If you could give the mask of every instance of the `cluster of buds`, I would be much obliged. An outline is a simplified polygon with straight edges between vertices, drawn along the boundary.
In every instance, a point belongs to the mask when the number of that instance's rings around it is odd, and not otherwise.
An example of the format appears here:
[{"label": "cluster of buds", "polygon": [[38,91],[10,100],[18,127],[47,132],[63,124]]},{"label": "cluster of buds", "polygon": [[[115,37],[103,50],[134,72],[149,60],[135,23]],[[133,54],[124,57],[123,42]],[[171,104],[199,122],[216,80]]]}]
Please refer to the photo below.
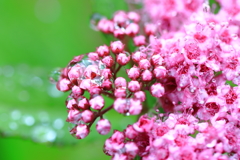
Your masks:
[{"label": "cluster of buds", "polygon": [[[101,135],[108,134],[111,130],[111,122],[104,117],[105,113],[112,109],[123,115],[137,115],[141,116],[137,123],[130,125],[122,132],[115,130],[112,136],[105,141],[104,151],[114,159],[131,160],[138,156],[145,160],[157,159],[161,160],[186,159],[193,160],[197,159],[202,160],[208,159],[221,160],[240,160],[240,83],[240,29],[239,25],[240,3],[233,1],[231,5],[222,0],[218,2],[221,6],[220,12],[216,15],[210,12],[210,8],[207,3],[202,0],[186,1],[166,0],[160,1],[144,0],[144,7],[142,11],[136,12],[117,11],[111,19],[101,18],[96,27],[105,34],[111,34],[117,39],[110,44],[97,47],[95,51],[88,53],[86,58],[82,55],[76,57],[62,70],[57,86],[59,90],[64,92],[72,90],[66,102],[68,113],[67,121],[76,125],[70,132],[81,140],[87,136],[93,123],[97,120],[96,129]],[[148,100],[147,92],[158,101],[152,108],[146,105]],[[127,47],[129,40],[133,40],[136,48],[132,53]],[[114,99],[113,105],[105,106],[105,96]],[[122,77],[118,76],[121,70],[125,71],[126,75]],[[162,109],[165,113],[158,113]]]}]

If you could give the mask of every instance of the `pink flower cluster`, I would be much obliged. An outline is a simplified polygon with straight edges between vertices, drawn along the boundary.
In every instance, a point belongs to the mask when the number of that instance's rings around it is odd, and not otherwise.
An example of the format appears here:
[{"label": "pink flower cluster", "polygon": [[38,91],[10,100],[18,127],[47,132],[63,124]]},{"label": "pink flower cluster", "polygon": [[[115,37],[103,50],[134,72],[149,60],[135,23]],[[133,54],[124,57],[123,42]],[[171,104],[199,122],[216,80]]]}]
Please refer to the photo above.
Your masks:
[{"label": "pink flower cluster", "polygon": [[[110,44],[97,47],[95,51],[88,53],[86,58],[82,55],[75,57],[62,71],[57,86],[59,90],[64,92],[72,90],[66,102],[68,113],[67,121],[76,125],[70,132],[81,140],[87,136],[93,123],[98,119],[96,126],[98,133],[104,135],[111,131],[111,122],[104,117],[105,113],[112,109],[123,115],[137,115],[141,116],[135,124],[129,126],[122,132],[115,130],[112,136],[105,141],[104,152],[115,160],[129,160],[139,156],[144,160],[196,160],[205,160],[209,159],[218,160],[240,160],[240,46],[240,3],[236,0],[227,3],[223,0],[218,1],[221,8],[218,14],[213,14],[207,2],[200,0],[143,0],[144,7],[139,11],[119,11],[114,14],[112,19],[102,18],[97,25],[98,30],[106,34],[110,34],[117,39]],[[145,102],[149,100],[145,92],[150,92],[151,96],[157,100],[157,104],[149,109]],[[112,98],[115,102],[109,106],[105,106],[104,96]],[[136,50],[131,52],[128,48],[129,41],[133,41]],[[126,77],[118,77],[120,70],[125,70]],[[165,113],[158,113],[162,107]],[[86,91],[90,96],[86,97]]]}]

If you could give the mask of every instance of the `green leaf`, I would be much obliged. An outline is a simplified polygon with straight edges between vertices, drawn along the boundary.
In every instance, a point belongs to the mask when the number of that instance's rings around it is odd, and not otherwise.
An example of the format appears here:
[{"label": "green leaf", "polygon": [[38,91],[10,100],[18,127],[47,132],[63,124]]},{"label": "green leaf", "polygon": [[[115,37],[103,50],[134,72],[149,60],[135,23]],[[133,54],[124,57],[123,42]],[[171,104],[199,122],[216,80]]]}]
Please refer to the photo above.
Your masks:
[{"label": "green leaf", "polygon": [[209,3],[211,10],[212,13],[217,14],[220,10],[221,6],[220,6],[219,2],[218,2],[215,0],[209,0]]}]

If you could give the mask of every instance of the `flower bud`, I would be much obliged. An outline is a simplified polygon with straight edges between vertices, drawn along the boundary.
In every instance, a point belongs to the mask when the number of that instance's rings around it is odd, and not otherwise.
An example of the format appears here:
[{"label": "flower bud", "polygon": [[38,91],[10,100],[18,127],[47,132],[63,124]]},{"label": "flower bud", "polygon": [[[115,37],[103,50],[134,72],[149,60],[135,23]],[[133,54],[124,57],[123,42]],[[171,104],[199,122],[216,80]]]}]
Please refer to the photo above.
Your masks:
[{"label": "flower bud", "polygon": [[139,62],[139,68],[145,70],[150,68],[151,66],[151,65],[149,61],[150,60],[145,59],[141,59]]},{"label": "flower bud", "polygon": [[121,77],[117,77],[115,81],[114,82],[115,88],[126,88],[127,87],[127,83],[125,79],[126,78]]},{"label": "flower bud", "polygon": [[146,54],[139,51],[133,53],[132,53],[131,57],[132,55],[132,60],[137,63],[142,59],[146,59],[147,57],[147,55]]},{"label": "flower bud", "polygon": [[105,79],[107,80],[104,80],[101,86],[104,90],[111,90],[112,88],[112,81],[108,80],[110,79]]},{"label": "flower bud", "polygon": [[167,72],[166,68],[162,66],[157,66],[159,67],[156,67],[153,71],[154,76],[158,79],[161,79],[166,77]]},{"label": "flower bud", "polygon": [[72,87],[72,93],[74,98],[77,98],[81,96],[82,94],[83,96],[84,91],[85,90],[83,90],[79,87],[75,85],[75,86]]},{"label": "flower bud", "polygon": [[89,109],[89,104],[88,100],[84,97],[80,97],[79,99],[78,97],[78,108],[81,109],[86,110],[84,109]]},{"label": "flower bud", "polygon": [[140,114],[142,110],[142,106],[140,100],[130,98],[132,99],[128,100],[130,101],[129,109],[128,113],[131,115],[136,115]]},{"label": "flower bud", "polygon": [[71,87],[70,89],[71,83],[68,79],[64,78],[58,81],[56,86],[59,91],[65,92],[71,89]]},{"label": "flower bud", "polygon": [[81,114],[79,110],[75,109],[70,109],[68,112],[68,117],[66,121],[72,123],[76,124],[77,122],[78,124],[79,119],[80,121],[81,115]]},{"label": "flower bud", "polygon": [[134,99],[137,99],[141,101],[142,102],[143,102],[147,99],[146,98],[145,92],[141,91],[137,91],[139,92],[135,92],[134,95]]},{"label": "flower bud", "polygon": [[132,12],[128,12],[127,16],[129,17],[127,18],[134,22],[137,23],[140,21],[140,15],[138,13],[131,11]]},{"label": "flower bud", "polygon": [[133,40],[134,44],[139,47],[140,46],[141,46],[146,44],[146,40],[145,36],[141,35],[134,37]]},{"label": "flower bud", "polygon": [[161,83],[157,83],[153,84],[150,88],[150,92],[152,95],[153,96],[159,98],[163,96],[165,92],[165,90]]},{"label": "flower bud", "polygon": [[124,48],[124,44],[120,41],[113,41],[115,42],[111,42],[110,47],[113,53],[117,54],[121,52],[123,52]]},{"label": "flower bud", "polygon": [[117,29],[113,31],[115,32],[113,34],[115,35],[113,36],[119,39],[123,39],[125,35],[125,31],[121,29]]},{"label": "flower bud", "polygon": [[114,29],[114,23],[110,20],[105,19],[101,19],[98,24],[97,27],[99,30],[105,33],[113,33]]},{"label": "flower bud", "polygon": [[98,53],[94,52],[90,52],[89,54],[88,52],[88,58],[93,61],[99,60],[99,56]]},{"label": "flower bud", "polygon": [[128,83],[128,87],[129,91],[134,92],[136,92],[140,90],[141,86],[139,82],[134,80],[133,80]]},{"label": "flower bud", "polygon": [[127,125],[129,126],[125,129],[124,133],[126,137],[130,139],[134,139],[138,134],[138,132],[134,129],[132,125]]},{"label": "flower bud", "polygon": [[89,133],[90,132],[88,126],[84,124],[79,124],[78,126],[77,124],[76,131],[76,136],[78,139],[82,139],[86,137]]},{"label": "flower bud", "polygon": [[104,106],[104,100],[102,96],[100,95],[97,96],[93,98],[89,101],[91,108],[95,109],[96,110],[101,110]]},{"label": "flower bud", "polygon": [[115,110],[119,113],[124,114],[126,112],[127,108],[126,99],[122,98],[117,98],[114,102],[113,106]]},{"label": "flower bud", "polygon": [[109,55],[110,53],[109,49],[107,45],[102,45],[104,46],[99,46],[96,51],[98,53],[99,57],[103,57]]},{"label": "flower bud", "polygon": [[128,157],[133,158],[138,154],[138,150],[139,150],[137,145],[133,142],[127,142],[124,147],[125,149],[125,151]]},{"label": "flower bud", "polygon": [[125,31],[126,35],[133,37],[134,36],[139,32],[139,25],[135,23],[131,23],[126,27]]},{"label": "flower bud", "polygon": [[101,75],[105,78],[103,79],[108,79],[112,78],[112,73],[110,69],[106,68],[104,70],[103,68]]},{"label": "flower bud", "polygon": [[96,126],[96,130],[97,130],[99,134],[104,135],[108,134],[109,133],[111,129],[111,125],[109,121],[110,120],[104,119],[102,119],[98,121]]},{"label": "flower bud", "polygon": [[92,111],[88,110],[84,110],[81,114],[82,117],[81,118],[83,122],[88,123],[92,122],[94,118],[94,115]]},{"label": "flower bud", "polygon": [[130,56],[129,56],[125,53],[119,53],[117,56],[117,63],[121,65],[126,65],[130,60]]},{"label": "flower bud", "polygon": [[134,80],[138,78],[139,78],[140,74],[140,69],[137,67],[135,66],[127,70],[127,73],[129,78]]},{"label": "flower bud", "polygon": [[125,98],[127,96],[126,89],[127,88],[118,88],[114,90],[114,96],[118,98]]},{"label": "flower bud", "polygon": [[157,28],[155,24],[146,24],[144,30],[147,36],[148,35],[149,36],[150,35],[154,35],[156,32]]},{"label": "flower bud", "polygon": [[153,80],[152,79],[152,72],[148,70],[144,70],[141,75],[142,80],[146,82]]}]

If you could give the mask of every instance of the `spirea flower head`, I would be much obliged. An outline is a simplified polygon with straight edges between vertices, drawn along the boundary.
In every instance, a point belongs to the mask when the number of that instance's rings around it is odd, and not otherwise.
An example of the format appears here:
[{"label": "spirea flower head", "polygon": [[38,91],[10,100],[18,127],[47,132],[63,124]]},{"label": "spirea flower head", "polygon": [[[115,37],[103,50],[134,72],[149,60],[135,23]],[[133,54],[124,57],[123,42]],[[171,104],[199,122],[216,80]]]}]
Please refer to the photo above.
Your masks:
[{"label": "spirea flower head", "polygon": [[[218,160],[222,159],[231,160],[240,159],[240,91],[239,87],[240,81],[240,30],[239,25],[240,3],[234,0],[227,2],[220,0],[214,3],[220,5],[220,11],[214,15],[211,10],[215,11],[213,6],[209,6],[207,1],[199,0],[181,1],[171,0],[144,0],[142,9],[134,11],[117,11],[111,19],[103,18],[97,24],[97,29],[105,34],[111,34],[116,40],[98,47],[93,51],[85,55],[74,57],[62,71],[56,87],[62,92],[71,91],[66,102],[68,113],[67,122],[76,124],[70,133],[80,139],[85,138],[89,133],[92,125],[96,121],[96,129],[98,133],[103,135],[111,133],[111,121],[104,114],[113,109],[120,114],[127,116],[138,114],[139,118],[135,124],[129,124],[123,132],[115,130],[110,138],[105,141],[104,152],[115,160],[120,159],[129,160],[140,156],[144,160],[180,160],[184,159],[195,160],[213,159]],[[114,100],[111,106],[106,106],[106,96]],[[89,97],[86,96],[85,92],[89,92]],[[133,49],[128,48],[133,45]]]}]

